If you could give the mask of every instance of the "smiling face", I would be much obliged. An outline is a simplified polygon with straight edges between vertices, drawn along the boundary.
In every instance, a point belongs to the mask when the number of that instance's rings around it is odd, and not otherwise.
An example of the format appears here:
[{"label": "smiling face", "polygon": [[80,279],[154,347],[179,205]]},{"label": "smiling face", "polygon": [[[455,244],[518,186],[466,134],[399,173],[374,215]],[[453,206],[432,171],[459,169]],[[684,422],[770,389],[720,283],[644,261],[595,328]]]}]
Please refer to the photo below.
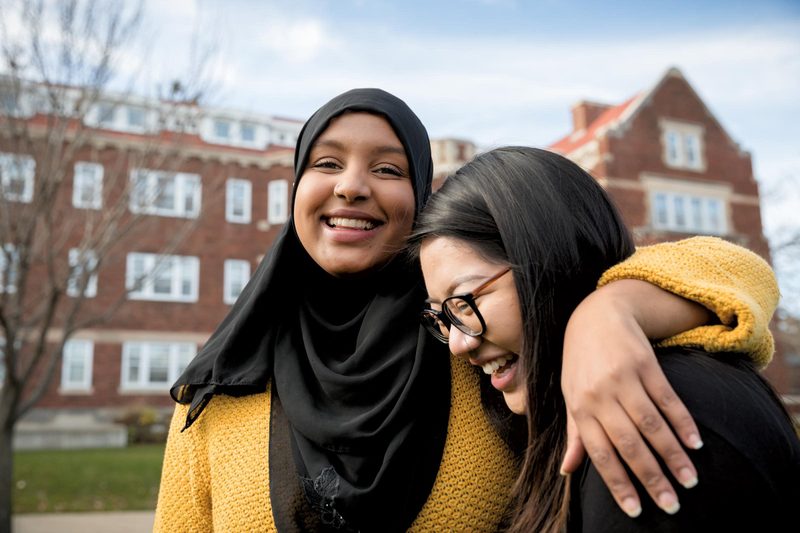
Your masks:
[{"label": "smiling face", "polygon": [[[492,385],[503,393],[507,405],[515,414],[524,414],[526,406],[526,391],[523,374],[518,363],[522,345],[523,333],[521,313],[513,276],[507,273],[478,294],[475,300],[478,308],[486,323],[486,330],[481,337],[470,337],[454,327],[450,327],[449,346],[453,354],[468,357],[470,363],[483,368],[484,372],[491,375]],[[468,293],[507,267],[506,265],[490,262],[483,258],[466,242],[448,237],[427,238],[422,244],[420,250],[420,259],[431,308],[441,310],[441,303],[446,297]]]},{"label": "smiling face", "polygon": [[320,134],[311,148],[305,169],[297,186],[293,213],[297,234],[303,246],[315,262],[331,275],[344,277],[357,275],[383,266],[403,247],[412,227],[415,208],[415,200],[407,157],[402,144],[387,121],[379,116],[362,112],[351,112],[333,119],[327,129]]}]

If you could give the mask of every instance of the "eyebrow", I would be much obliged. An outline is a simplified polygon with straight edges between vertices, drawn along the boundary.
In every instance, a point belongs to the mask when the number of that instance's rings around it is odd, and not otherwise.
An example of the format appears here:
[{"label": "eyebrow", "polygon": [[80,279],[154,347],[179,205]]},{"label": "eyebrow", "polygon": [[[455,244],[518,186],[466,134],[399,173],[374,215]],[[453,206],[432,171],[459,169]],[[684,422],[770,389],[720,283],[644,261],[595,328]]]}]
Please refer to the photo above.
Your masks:
[{"label": "eyebrow", "polygon": [[[331,139],[319,139],[311,146],[311,150],[319,146],[328,146],[342,151],[346,150],[345,144],[339,141]],[[387,153],[393,153],[406,156],[406,150],[402,147],[387,145],[382,145],[374,148],[371,152],[376,154]]]},{"label": "eyebrow", "polygon": [[[480,279],[485,279],[491,276],[476,274],[467,274],[454,279],[447,288],[445,294],[448,294],[449,296],[453,296],[453,290],[458,287],[468,282]],[[425,303],[441,303],[439,300],[430,298],[425,299]]]}]

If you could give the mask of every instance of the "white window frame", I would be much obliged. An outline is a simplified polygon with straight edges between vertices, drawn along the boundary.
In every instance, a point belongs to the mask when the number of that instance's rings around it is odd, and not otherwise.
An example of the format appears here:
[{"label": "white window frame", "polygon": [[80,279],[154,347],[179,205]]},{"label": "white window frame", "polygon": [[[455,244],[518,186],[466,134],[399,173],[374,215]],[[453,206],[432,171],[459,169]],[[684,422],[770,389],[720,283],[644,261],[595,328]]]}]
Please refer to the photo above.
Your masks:
[{"label": "white window frame", "polygon": [[[65,343],[62,358],[62,364],[60,392],[91,392],[92,388],[93,360],[94,344],[91,340],[81,339],[70,339]],[[79,380],[72,380],[70,370],[73,364],[81,365],[81,375]]]},{"label": "white window frame", "polygon": [[[229,178],[226,183],[226,221],[234,223],[250,223],[252,215],[252,183],[248,180],[233,178]],[[236,188],[241,188],[242,194],[242,206],[237,206],[235,192]],[[240,207],[241,213],[236,213],[238,207]]]},{"label": "white window frame", "polygon": [[271,224],[282,224],[288,220],[289,214],[288,181],[280,179],[270,181],[268,185],[268,212],[267,221]]},{"label": "white window frame", "polygon": [[725,235],[729,232],[728,214],[732,190],[729,185],[700,183],[655,176],[643,176],[642,182],[647,190],[650,209],[650,223],[654,229],[692,234]]},{"label": "white window frame", "polygon": [[[155,392],[161,393],[168,390],[173,382],[177,379],[197,352],[197,345],[190,342],[152,341],[129,341],[123,343],[121,367],[120,391],[124,393]],[[153,382],[150,374],[153,358],[166,352],[167,360],[167,371],[166,380]],[[133,375],[131,363],[138,356],[138,375]]]},{"label": "white window frame", "polygon": [[250,278],[250,270],[251,266],[249,261],[245,260],[231,259],[227,259],[224,263],[224,294],[223,299],[225,304],[232,305],[237,299]]},{"label": "white window frame", "polygon": [[[129,206],[131,212],[155,215],[188,218],[195,218],[199,217],[202,194],[202,183],[199,174],[175,172],[168,172],[136,168],[130,172],[131,192]],[[163,181],[167,181],[172,188],[174,197],[171,206],[165,207],[157,204],[161,192],[160,188]],[[187,208],[187,201],[191,202],[191,206]]]},{"label": "white window frame", "polygon": [[[126,287],[128,291],[128,298],[134,300],[142,300],[176,302],[197,302],[199,291],[199,258],[194,256],[161,255],[157,254],[132,252],[127,254],[126,267]],[[162,292],[157,289],[157,283],[166,283],[169,287],[169,292]],[[183,286],[188,283],[189,289],[188,293],[183,291]],[[138,262],[142,268],[136,267]]]},{"label": "white window frame", "polygon": [[74,166],[72,205],[77,208],[101,210],[102,204],[102,193],[104,170],[104,166],[98,163],[82,162],[77,162]]},{"label": "white window frame", "polygon": [[[0,153],[0,193],[6,200],[25,203],[30,203],[33,198],[34,179],[36,166],[35,161],[31,156],[18,154],[4,153]],[[21,192],[17,193],[8,190],[13,180],[22,182]]]},{"label": "white window frame", "polygon": [[704,152],[704,128],[700,125],[665,119],[659,121],[662,134],[661,138],[663,147],[662,158],[666,166],[671,168],[686,169],[700,172],[705,171],[706,167]]},{"label": "white window frame", "polygon": [[17,284],[19,264],[19,255],[14,245],[9,243],[5,243],[0,251],[0,293],[14,293],[17,289]]},{"label": "white window frame", "polygon": [[70,248],[68,258],[70,273],[67,284],[67,295],[71,297],[79,297],[79,280],[83,273],[84,269],[88,269],[91,273],[87,282],[83,295],[86,298],[92,298],[96,296],[97,292],[97,256],[94,250],[84,250],[83,252],[77,248]]}]

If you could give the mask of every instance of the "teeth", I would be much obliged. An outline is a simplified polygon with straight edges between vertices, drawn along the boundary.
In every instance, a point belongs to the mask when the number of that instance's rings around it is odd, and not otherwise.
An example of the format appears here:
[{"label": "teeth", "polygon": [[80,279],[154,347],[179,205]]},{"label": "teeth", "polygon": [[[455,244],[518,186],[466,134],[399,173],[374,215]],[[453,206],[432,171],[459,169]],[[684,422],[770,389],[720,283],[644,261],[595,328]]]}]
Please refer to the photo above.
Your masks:
[{"label": "teeth", "polygon": [[359,219],[354,219],[338,217],[332,217],[328,219],[328,224],[334,227],[342,227],[365,230],[369,230],[374,228],[375,224],[370,221]]},{"label": "teeth", "polygon": [[492,374],[500,368],[504,366],[511,358],[509,357],[500,357],[482,365],[482,368],[485,374]]}]

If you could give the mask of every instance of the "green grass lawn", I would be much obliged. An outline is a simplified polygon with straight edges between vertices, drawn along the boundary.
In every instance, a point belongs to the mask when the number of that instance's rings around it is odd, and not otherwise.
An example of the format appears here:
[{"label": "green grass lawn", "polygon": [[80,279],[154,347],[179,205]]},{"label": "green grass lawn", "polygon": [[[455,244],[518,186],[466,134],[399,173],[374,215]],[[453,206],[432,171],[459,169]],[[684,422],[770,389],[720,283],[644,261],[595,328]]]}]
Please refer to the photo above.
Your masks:
[{"label": "green grass lawn", "polygon": [[163,445],[139,445],[114,449],[23,451],[14,453],[13,513],[81,511],[128,510],[146,510],[155,508],[162,464],[164,449]]}]

